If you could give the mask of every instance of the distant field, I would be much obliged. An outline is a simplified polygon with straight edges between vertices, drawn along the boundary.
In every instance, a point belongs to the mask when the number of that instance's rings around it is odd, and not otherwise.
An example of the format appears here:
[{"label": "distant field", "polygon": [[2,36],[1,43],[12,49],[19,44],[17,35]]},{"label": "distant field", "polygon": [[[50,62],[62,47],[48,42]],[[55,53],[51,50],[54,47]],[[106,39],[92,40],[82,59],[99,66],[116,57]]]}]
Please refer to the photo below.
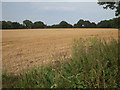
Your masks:
[{"label": "distant field", "polygon": [[35,66],[36,67],[41,65],[42,64],[46,64],[47,62],[51,62],[55,59],[58,59],[63,57],[63,56],[67,57],[71,57],[71,44],[73,39],[76,38],[85,38],[94,37],[94,36],[107,39],[107,38],[112,37],[116,39],[118,39],[118,29],[102,29],[98,28],[98,29],[93,28],[87,29],[77,29],[73,28],[71,29],[31,29],[27,30],[23,29],[19,30],[3,30],[2,33],[2,64],[3,70],[7,69],[8,70],[11,72],[18,73],[25,70]]}]

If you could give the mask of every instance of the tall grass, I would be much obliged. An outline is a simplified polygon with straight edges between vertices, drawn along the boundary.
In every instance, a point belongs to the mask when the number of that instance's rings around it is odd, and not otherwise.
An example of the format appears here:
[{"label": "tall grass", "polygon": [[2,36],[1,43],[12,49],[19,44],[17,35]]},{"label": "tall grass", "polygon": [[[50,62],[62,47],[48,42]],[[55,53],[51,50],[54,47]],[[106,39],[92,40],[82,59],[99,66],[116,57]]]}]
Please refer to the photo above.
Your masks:
[{"label": "tall grass", "polygon": [[118,69],[118,42],[114,39],[110,38],[108,42],[102,39],[103,40],[96,38],[90,38],[85,40],[81,39],[75,39],[73,42],[72,54],[72,58],[70,58],[61,62],[59,61],[57,61],[55,65],[51,64],[50,66],[46,67],[47,66],[42,66],[39,68],[34,69],[34,67],[31,71],[24,73],[23,73],[18,76],[14,76],[13,74],[3,73],[3,77],[2,75],[3,81],[3,87],[11,87],[18,88],[16,87],[25,88],[69,88],[116,88],[120,87],[119,83],[118,85],[119,80]]}]

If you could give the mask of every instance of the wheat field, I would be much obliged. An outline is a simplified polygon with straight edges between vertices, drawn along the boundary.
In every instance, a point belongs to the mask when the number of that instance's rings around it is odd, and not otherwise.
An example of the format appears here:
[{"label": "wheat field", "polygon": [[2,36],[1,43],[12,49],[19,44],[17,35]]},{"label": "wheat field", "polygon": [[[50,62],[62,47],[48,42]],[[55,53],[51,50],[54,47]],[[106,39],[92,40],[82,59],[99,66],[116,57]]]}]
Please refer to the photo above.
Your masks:
[{"label": "wheat field", "polygon": [[81,38],[98,37],[107,39],[111,37],[118,39],[118,29],[112,29],[106,28],[108,29],[102,28],[87,28],[89,29],[84,28],[80,29],[74,28],[67,29],[61,28],[63,29],[27,29],[9,30],[3,30],[2,33],[2,66],[3,70],[7,70],[8,72],[19,73],[26,70],[26,69],[30,69],[33,67],[37,67],[43,64],[49,64],[49,62],[54,62],[54,60],[62,60],[62,58],[67,58],[71,57],[71,44],[74,38]]}]

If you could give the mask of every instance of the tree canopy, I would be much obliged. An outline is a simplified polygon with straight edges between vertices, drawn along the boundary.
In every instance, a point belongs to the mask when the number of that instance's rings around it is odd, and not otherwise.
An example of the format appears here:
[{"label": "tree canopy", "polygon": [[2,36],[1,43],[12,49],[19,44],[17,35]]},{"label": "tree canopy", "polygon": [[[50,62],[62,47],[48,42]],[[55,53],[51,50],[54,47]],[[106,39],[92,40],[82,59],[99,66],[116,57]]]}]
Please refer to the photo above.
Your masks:
[{"label": "tree canopy", "polygon": [[18,22],[4,21],[2,21],[2,29],[27,29],[25,28],[29,29],[33,29],[44,28],[120,28],[119,21],[120,23],[120,17],[116,17],[118,18],[114,18],[109,20],[103,20],[96,24],[97,23],[91,22],[87,20],[80,19],[76,24],[72,25],[66,22],[67,21],[62,21],[58,24],[50,25],[48,26],[41,21],[37,21],[33,23],[33,22],[29,20],[25,20],[24,19],[23,24],[21,24]]},{"label": "tree canopy", "polygon": [[70,24],[69,24],[65,21],[61,21],[60,23],[55,25],[55,24],[51,26],[48,26],[48,28],[70,28],[74,27]]},{"label": "tree canopy", "polygon": [[86,21],[85,21],[81,19],[76,23],[78,24],[74,24],[74,27],[77,28],[91,28],[96,27],[96,24],[94,22]]},{"label": "tree canopy", "polygon": [[109,8],[113,10],[114,8],[115,10],[115,15],[118,16],[120,15],[120,1],[118,2],[102,2],[101,0],[97,0],[100,1],[98,3],[99,5],[103,5],[104,10],[105,9],[108,9]]},{"label": "tree canopy", "polygon": [[46,26],[43,22],[39,21],[35,21],[37,22],[34,22],[32,28],[45,28]]},{"label": "tree canopy", "polygon": [[4,21],[2,21],[2,29],[19,29],[26,28],[23,24],[19,24],[18,22]]},{"label": "tree canopy", "polygon": [[29,29],[30,28],[31,29],[32,28],[32,24],[34,24],[29,20],[24,20],[23,23],[24,26]]},{"label": "tree canopy", "polygon": [[59,27],[62,28],[72,28],[72,25],[67,23],[66,21],[62,21],[59,23]]}]

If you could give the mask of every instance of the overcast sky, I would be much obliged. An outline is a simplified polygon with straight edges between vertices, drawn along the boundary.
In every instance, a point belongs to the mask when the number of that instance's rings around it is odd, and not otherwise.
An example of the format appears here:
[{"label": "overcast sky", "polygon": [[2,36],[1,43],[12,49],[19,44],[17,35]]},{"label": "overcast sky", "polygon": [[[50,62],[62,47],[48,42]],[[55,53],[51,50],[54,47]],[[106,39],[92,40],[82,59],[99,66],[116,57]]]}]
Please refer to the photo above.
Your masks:
[{"label": "overcast sky", "polygon": [[15,21],[22,23],[23,20],[28,19],[34,22],[37,21],[42,21],[46,24],[50,25],[53,24],[57,24],[61,21],[64,20],[71,24],[74,24],[78,22],[78,20],[82,19],[91,21],[92,22],[98,23],[99,21],[107,19],[111,19],[115,17],[114,12],[116,11],[107,9],[108,10],[103,9],[101,5],[100,7],[97,3],[98,2],[55,2],[57,3],[53,2],[3,2],[2,5],[2,20],[6,20]]}]

